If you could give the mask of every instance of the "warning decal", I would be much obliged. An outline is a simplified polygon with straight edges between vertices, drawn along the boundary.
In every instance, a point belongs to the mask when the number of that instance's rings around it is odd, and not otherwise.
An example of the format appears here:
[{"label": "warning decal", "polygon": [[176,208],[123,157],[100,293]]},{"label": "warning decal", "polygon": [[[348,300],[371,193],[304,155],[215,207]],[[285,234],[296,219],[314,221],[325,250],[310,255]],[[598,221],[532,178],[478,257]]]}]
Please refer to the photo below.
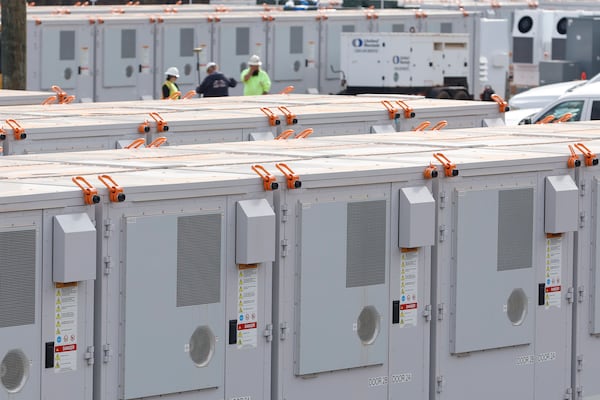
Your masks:
[{"label": "warning decal", "polygon": [[400,277],[400,316],[399,327],[412,327],[417,326],[417,322],[418,312],[417,308],[418,268],[418,257],[419,253],[418,249],[403,249],[401,254]]},{"label": "warning decal", "polygon": [[55,373],[74,371],[77,369],[77,342],[78,338],[77,333],[78,299],[78,288],[77,283],[63,285],[57,284],[55,290],[55,324],[54,369]]},{"label": "warning decal", "polygon": [[238,309],[237,340],[237,348],[240,349],[257,347],[258,336],[257,333],[257,318],[258,298],[257,265],[240,265],[238,280]]},{"label": "warning decal", "polygon": [[546,237],[546,257],[545,280],[545,308],[556,307],[561,308],[561,273],[562,255],[561,251],[562,247],[562,236],[557,236],[555,237]]}]

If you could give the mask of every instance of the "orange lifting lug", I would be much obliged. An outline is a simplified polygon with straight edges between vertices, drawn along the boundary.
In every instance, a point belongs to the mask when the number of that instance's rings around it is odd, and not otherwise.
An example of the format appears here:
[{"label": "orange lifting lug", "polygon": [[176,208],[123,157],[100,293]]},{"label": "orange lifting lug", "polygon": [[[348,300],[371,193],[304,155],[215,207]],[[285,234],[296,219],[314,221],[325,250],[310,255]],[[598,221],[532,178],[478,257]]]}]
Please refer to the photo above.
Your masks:
[{"label": "orange lifting lug", "polygon": [[284,140],[290,137],[294,132],[294,130],[292,129],[287,129],[282,132],[276,137],[273,139],[278,140]]},{"label": "orange lifting lug", "polygon": [[123,193],[123,189],[119,186],[116,183],[109,175],[99,175],[98,178],[109,190],[109,197],[111,202],[122,202],[126,199],[126,195]]},{"label": "orange lifting lug", "polygon": [[559,123],[566,122],[572,118],[572,113],[567,112],[557,119],[552,122],[555,123]]},{"label": "orange lifting lug", "polygon": [[598,165],[598,159],[597,159],[595,154],[582,143],[578,143],[574,145],[584,156],[584,161],[586,166],[594,166]]},{"label": "orange lifting lug", "polygon": [[431,128],[430,129],[430,130],[435,131],[441,130],[443,128],[448,124],[446,120],[441,120]]},{"label": "orange lifting lug", "polygon": [[438,174],[437,168],[431,162],[430,165],[424,170],[424,174],[423,174],[425,179],[437,178]]},{"label": "orange lifting lug", "polygon": [[280,170],[285,176],[287,181],[287,188],[290,189],[296,189],[301,187],[301,181],[299,180],[299,176],[292,171],[285,163],[278,163],[274,165],[276,166],[276,168]]},{"label": "orange lifting lug", "polygon": [[303,139],[308,137],[309,136],[313,133],[313,129],[311,128],[306,128],[295,136],[294,138],[297,139]]},{"label": "orange lifting lug", "polygon": [[550,114],[552,115],[548,115],[542,119],[537,121],[535,124],[546,124],[551,122],[555,119],[554,115]]},{"label": "orange lifting lug", "polygon": [[495,101],[499,106],[499,111],[500,113],[504,113],[510,110],[510,108],[507,103],[503,98],[496,94],[491,94],[491,99]]},{"label": "orange lifting lug", "polygon": [[393,120],[399,117],[399,116],[397,113],[397,109],[393,106],[389,100],[382,100],[381,102],[387,110],[388,112],[389,119]]},{"label": "orange lifting lug", "polygon": [[274,126],[279,125],[281,121],[279,120],[278,116],[273,113],[269,108],[265,107],[261,107],[260,110],[268,117],[270,126]]},{"label": "orange lifting lug", "polygon": [[153,112],[149,114],[155,121],[157,125],[157,131],[160,132],[167,132],[169,129],[167,122],[156,112]]},{"label": "orange lifting lug", "polygon": [[0,126],[0,140],[5,140],[6,138],[6,132],[3,127]]},{"label": "orange lifting lug", "polygon": [[57,95],[58,103],[60,104],[64,103],[66,98],[67,98],[67,93],[60,88],[60,87],[56,85],[52,85],[51,88]]},{"label": "orange lifting lug", "polygon": [[123,148],[128,149],[136,149],[142,146],[143,145],[145,145],[145,139],[143,138],[137,138],[128,145]]},{"label": "orange lifting lug", "polygon": [[275,177],[271,174],[262,166],[257,164],[252,166],[252,170],[258,174],[262,178],[263,182],[263,186],[265,191],[276,190],[279,186],[277,182]]},{"label": "orange lifting lug", "polygon": [[159,147],[166,142],[167,142],[167,138],[163,136],[157,138],[145,147],[150,148],[157,148]]},{"label": "orange lifting lug", "polygon": [[406,119],[413,118],[414,118],[416,114],[415,114],[414,110],[403,101],[401,100],[397,100],[396,103],[397,104],[404,110],[404,116]]},{"label": "orange lifting lug", "polygon": [[18,122],[13,119],[7,119],[6,122],[13,130],[15,140],[22,140],[26,138],[27,136],[25,132],[24,128],[21,127]]},{"label": "orange lifting lug", "polygon": [[296,88],[292,85],[285,87],[279,94],[283,95],[291,93]]},{"label": "orange lifting lug", "polygon": [[138,133],[144,134],[150,132],[150,124],[148,120],[143,121],[138,127]]},{"label": "orange lifting lug", "polygon": [[574,168],[578,167],[582,164],[581,163],[577,155],[574,150],[573,146],[572,145],[568,145],[571,155],[568,160],[567,162],[568,168]]},{"label": "orange lifting lug", "polygon": [[57,101],[57,96],[50,96],[44,100],[41,104],[42,105],[48,105],[53,103]]},{"label": "orange lifting lug", "polygon": [[193,98],[196,94],[195,90],[189,90],[186,94],[182,96],[182,99],[189,99]]},{"label": "orange lifting lug", "polygon": [[456,166],[456,164],[452,163],[446,156],[441,153],[434,153],[433,156],[442,164],[444,168],[445,176],[450,177],[458,176],[459,172]]},{"label": "orange lifting lug", "polygon": [[83,191],[84,197],[84,202],[89,205],[96,204],[100,202],[100,198],[97,193],[97,189],[90,184],[86,179],[81,176],[72,177],[72,181]]},{"label": "orange lifting lug", "polygon": [[413,129],[413,131],[424,131],[430,124],[430,122],[428,121],[422,121],[418,126]]},{"label": "orange lifting lug", "polygon": [[288,125],[292,125],[298,123],[298,119],[297,119],[295,114],[294,114],[285,106],[278,106],[278,109],[284,114],[286,118],[286,122]]}]

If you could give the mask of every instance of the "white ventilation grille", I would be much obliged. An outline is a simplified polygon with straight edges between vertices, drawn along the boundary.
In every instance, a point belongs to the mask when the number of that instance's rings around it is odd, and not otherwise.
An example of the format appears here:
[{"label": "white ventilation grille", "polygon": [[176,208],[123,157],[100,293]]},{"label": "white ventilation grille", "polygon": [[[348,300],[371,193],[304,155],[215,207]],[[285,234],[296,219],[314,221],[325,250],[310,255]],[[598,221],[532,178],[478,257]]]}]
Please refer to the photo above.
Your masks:
[{"label": "white ventilation grille", "polygon": [[380,329],[380,323],[381,317],[377,309],[373,306],[367,306],[362,309],[357,320],[357,333],[360,339],[363,344],[368,345],[374,343],[379,333]]},{"label": "white ventilation grille", "polygon": [[0,381],[6,390],[10,393],[17,393],[23,388],[29,376],[29,360],[22,350],[14,349],[8,352],[3,358],[0,364]]},{"label": "white ventilation grille", "polygon": [[208,365],[214,354],[215,348],[215,337],[209,326],[200,326],[196,328],[189,341],[189,356],[197,367],[204,367]]}]

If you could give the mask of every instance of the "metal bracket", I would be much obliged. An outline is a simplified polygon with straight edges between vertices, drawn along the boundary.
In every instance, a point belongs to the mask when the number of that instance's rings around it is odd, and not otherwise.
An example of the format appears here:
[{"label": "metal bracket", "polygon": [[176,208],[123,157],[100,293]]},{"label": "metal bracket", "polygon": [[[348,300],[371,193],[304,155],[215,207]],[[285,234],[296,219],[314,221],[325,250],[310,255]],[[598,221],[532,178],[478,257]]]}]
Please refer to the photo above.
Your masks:
[{"label": "metal bracket", "polygon": [[423,312],[423,316],[427,322],[431,321],[431,305],[427,304],[429,305],[425,305]]},{"label": "metal bracket", "polygon": [[288,328],[287,323],[288,322],[283,322],[281,323],[280,324],[280,340],[282,341],[286,339],[286,333]]},{"label": "metal bracket", "polygon": [[264,331],[263,330],[263,335],[266,339],[267,342],[271,342],[272,340],[272,324],[267,324]]},{"label": "metal bracket", "polygon": [[103,354],[104,352],[103,359],[103,363],[109,363],[112,358],[112,352],[111,345],[109,344],[104,344],[103,347]]},{"label": "metal bracket", "polygon": [[87,364],[89,365],[93,365],[95,360],[94,359],[94,346],[88,346],[86,351],[84,354],[84,359],[87,360]]}]

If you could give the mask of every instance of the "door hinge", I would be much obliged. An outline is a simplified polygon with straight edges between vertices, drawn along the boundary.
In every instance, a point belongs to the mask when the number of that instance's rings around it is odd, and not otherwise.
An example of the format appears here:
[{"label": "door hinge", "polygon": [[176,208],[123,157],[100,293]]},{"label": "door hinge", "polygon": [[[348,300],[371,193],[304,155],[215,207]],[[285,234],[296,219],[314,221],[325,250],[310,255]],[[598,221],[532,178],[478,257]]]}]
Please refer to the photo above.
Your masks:
[{"label": "door hinge", "polygon": [[112,357],[112,352],[111,345],[109,344],[104,344],[103,347],[103,354],[104,352],[103,359],[103,363],[109,363]]},{"label": "door hinge", "polygon": [[567,388],[564,395],[564,400],[572,400],[572,388]]},{"label": "door hinge", "polygon": [[428,323],[431,319],[431,305],[425,305],[423,312],[423,316]]},{"label": "door hinge", "polygon": [[583,363],[584,359],[582,354],[578,355],[576,360],[577,362],[577,371],[582,371],[583,367]]},{"label": "door hinge", "polygon": [[443,386],[444,380],[443,376],[437,376],[436,379],[436,391],[437,393],[441,393],[443,389]]},{"label": "door hinge", "polygon": [[442,321],[443,320],[444,308],[444,303],[439,303],[437,307],[437,319],[438,321]]},{"label": "door hinge", "polygon": [[280,340],[284,340],[286,339],[287,329],[288,329],[287,322],[284,322],[280,323]]},{"label": "door hinge", "polygon": [[112,220],[110,219],[106,219],[104,222],[104,237],[107,238],[111,235],[113,228]]},{"label": "door hinge", "polygon": [[86,351],[83,356],[84,356],[84,359],[87,360],[87,364],[89,365],[93,365],[95,360],[94,359],[94,346],[88,346]]},{"label": "door hinge", "polygon": [[112,260],[110,256],[105,256],[103,259],[103,261],[105,265],[104,269],[104,273],[105,275],[109,275],[112,269]]},{"label": "door hinge", "polygon": [[281,222],[286,222],[288,219],[288,208],[287,204],[282,204],[281,207]]},{"label": "door hinge", "polygon": [[579,215],[579,227],[582,228],[585,226],[586,219],[586,215],[585,211],[581,211]]},{"label": "door hinge", "polygon": [[446,226],[444,225],[440,225],[439,230],[439,243],[444,242],[445,238]]},{"label": "door hinge", "polygon": [[584,301],[584,295],[585,291],[584,286],[579,286],[578,289],[578,302],[581,303]]},{"label": "door hinge", "polygon": [[439,205],[440,209],[441,209],[445,208],[446,202],[446,193],[443,191],[439,193]]},{"label": "door hinge", "polygon": [[570,304],[574,303],[573,302],[574,293],[574,289],[573,287],[569,287],[567,290],[566,297],[567,302]]},{"label": "door hinge", "polygon": [[578,386],[576,389],[576,392],[577,400],[579,400],[583,398],[583,388],[582,386]]},{"label": "door hinge", "polygon": [[288,240],[286,239],[282,239],[281,242],[281,257],[285,257],[287,256]]},{"label": "door hinge", "polygon": [[267,342],[271,342],[272,340],[272,324],[267,324],[264,331],[263,330],[263,335],[266,339]]},{"label": "door hinge", "polygon": [[586,185],[583,181],[581,184],[580,182],[580,196],[584,197],[586,190]]}]

